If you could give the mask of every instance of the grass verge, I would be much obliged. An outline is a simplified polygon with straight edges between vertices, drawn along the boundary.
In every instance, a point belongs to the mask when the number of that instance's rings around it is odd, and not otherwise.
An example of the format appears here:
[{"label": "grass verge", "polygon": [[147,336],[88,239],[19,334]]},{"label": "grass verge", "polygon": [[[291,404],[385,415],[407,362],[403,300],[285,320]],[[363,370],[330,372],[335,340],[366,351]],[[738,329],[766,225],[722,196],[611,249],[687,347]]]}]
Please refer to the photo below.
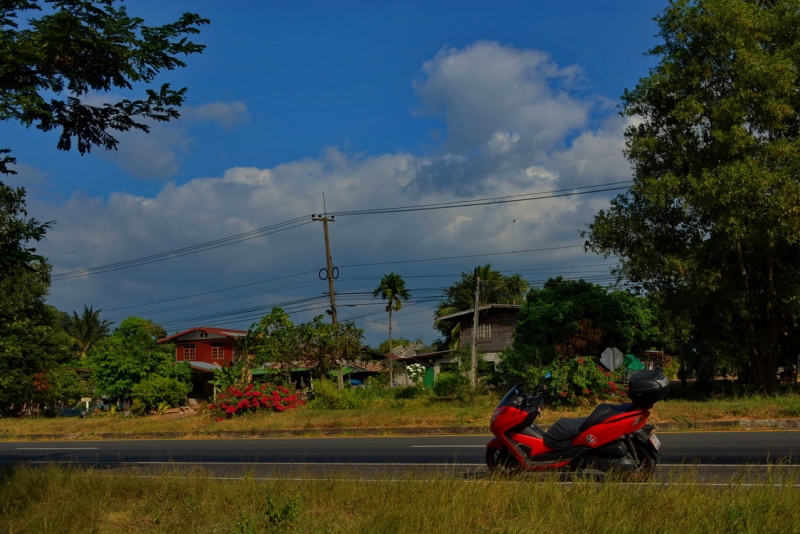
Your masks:
[{"label": "grass verge", "polygon": [[319,533],[465,533],[592,532],[679,532],[683,534],[715,532],[791,532],[800,522],[800,493],[793,485],[797,480],[782,480],[755,487],[737,483],[709,488],[688,481],[666,485],[577,482],[561,485],[553,479],[531,481],[483,480],[441,477],[429,479],[377,480],[333,478],[324,480],[280,479],[261,481],[250,478],[222,481],[202,475],[170,474],[150,477],[48,465],[42,468],[21,467],[5,473],[0,480],[0,530],[8,533],[181,533],[190,532],[246,534],[260,532]]},{"label": "grass verge", "polygon": [[[379,399],[366,403],[362,407],[348,410],[314,409],[308,406],[281,413],[245,415],[218,422],[206,412],[200,412],[188,418],[172,419],[168,416],[126,417],[119,415],[102,415],[85,418],[34,418],[4,419],[0,434],[0,439],[12,439],[35,435],[49,435],[60,438],[72,435],[88,440],[101,433],[113,433],[132,438],[160,433],[169,433],[192,438],[231,433],[276,430],[312,431],[318,429],[424,427],[486,427],[498,399],[497,395],[485,395],[469,403],[460,403],[428,397],[409,399]],[[669,399],[659,403],[652,409],[651,422],[687,422],[726,420],[792,419],[800,417],[800,394],[790,392],[777,396],[739,395],[729,393],[700,400]],[[544,425],[552,423],[562,417],[576,417],[588,415],[595,406],[588,403],[584,406],[554,409],[546,408],[543,415],[537,422]]]}]

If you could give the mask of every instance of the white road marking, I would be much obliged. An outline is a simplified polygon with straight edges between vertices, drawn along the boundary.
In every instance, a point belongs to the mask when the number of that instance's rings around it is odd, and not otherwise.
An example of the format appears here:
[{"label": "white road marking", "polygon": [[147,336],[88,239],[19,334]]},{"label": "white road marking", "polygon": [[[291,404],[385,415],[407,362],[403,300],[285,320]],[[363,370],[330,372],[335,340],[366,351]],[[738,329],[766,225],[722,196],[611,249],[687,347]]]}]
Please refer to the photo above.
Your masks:
[{"label": "white road marking", "polygon": [[485,448],[487,445],[476,445],[454,444],[449,445],[411,445],[410,448]]},{"label": "white road marking", "polygon": [[19,447],[21,448],[16,448],[16,450],[96,450],[100,447]]}]

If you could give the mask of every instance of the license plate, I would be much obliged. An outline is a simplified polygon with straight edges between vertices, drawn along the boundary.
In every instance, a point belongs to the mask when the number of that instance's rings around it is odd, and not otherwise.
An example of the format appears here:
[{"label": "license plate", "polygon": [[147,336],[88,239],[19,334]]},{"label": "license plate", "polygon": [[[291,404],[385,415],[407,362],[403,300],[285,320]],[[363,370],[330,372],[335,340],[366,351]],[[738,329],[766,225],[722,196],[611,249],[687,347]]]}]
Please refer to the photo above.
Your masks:
[{"label": "license plate", "polygon": [[654,433],[649,436],[649,440],[653,446],[657,451],[661,448],[661,443],[658,439]]}]

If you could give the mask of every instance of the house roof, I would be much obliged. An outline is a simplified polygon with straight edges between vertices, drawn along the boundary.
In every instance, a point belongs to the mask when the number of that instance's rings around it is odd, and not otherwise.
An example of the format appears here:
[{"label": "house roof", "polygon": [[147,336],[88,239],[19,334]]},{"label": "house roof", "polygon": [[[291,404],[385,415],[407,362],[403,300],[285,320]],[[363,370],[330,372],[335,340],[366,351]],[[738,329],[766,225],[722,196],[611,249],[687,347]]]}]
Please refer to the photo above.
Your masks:
[{"label": "house roof", "polygon": [[[519,310],[521,307],[521,305],[508,304],[488,304],[490,305],[481,306],[479,309],[480,312],[487,311],[493,309],[508,309]],[[474,309],[468,309],[443,316],[435,318],[435,321],[447,320],[459,317],[466,315],[471,315],[474,313]]]},{"label": "house roof", "polygon": [[[406,362],[420,360],[434,359],[438,357],[448,356],[453,350],[444,350],[446,351],[431,352],[431,353],[412,355],[403,357],[392,354],[380,354],[378,357],[384,359],[391,359],[398,362]],[[374,360],[376,357],[373,356]]]},{"label": "house roof", "polygon": [[186,363],[189,363],[190,368],[205,371],[217,371],[222,369],[222,367],[216,364],[199,361],[190,361]]},{"label": "house roof", "polygon": [[158,343],[164,343],[172,341],[180,337],[196,331],[204,331],[210,334],[222,335],[233,339],[247,335],[247,330],[227,329],[212,327],[207,327],[203,326],[189,329],[175,334],[159,340]]}]

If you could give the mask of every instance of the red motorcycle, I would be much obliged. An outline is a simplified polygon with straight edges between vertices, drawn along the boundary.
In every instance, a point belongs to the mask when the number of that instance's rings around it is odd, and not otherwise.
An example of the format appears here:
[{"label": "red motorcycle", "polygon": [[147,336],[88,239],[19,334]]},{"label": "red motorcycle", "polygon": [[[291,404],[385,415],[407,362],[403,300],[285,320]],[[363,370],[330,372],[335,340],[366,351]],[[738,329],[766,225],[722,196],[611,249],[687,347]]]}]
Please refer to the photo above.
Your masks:
[{"label": "red motorcycle", "polygon": [[493,413],[490,428],[495,437],[487,444],[486,461],[490,471],[511,474],[521,471],[553,470],[574,471],[585,469],[623,473],[632,479],[645,479],[654,472],[658,459],[660,443],[653,431],[654,427],[647,423],[651,407],[668,395],[669,382],[660,370],[637,372],[630,377],[628,393],[632,403],[617,405],[602,403],[588,417],[574,418],[562,418],[545,431],[533,423],[542,412],[544,386],[537,386],[532,394],[525,393],[520,386],[515,386],[507,393]]}]

